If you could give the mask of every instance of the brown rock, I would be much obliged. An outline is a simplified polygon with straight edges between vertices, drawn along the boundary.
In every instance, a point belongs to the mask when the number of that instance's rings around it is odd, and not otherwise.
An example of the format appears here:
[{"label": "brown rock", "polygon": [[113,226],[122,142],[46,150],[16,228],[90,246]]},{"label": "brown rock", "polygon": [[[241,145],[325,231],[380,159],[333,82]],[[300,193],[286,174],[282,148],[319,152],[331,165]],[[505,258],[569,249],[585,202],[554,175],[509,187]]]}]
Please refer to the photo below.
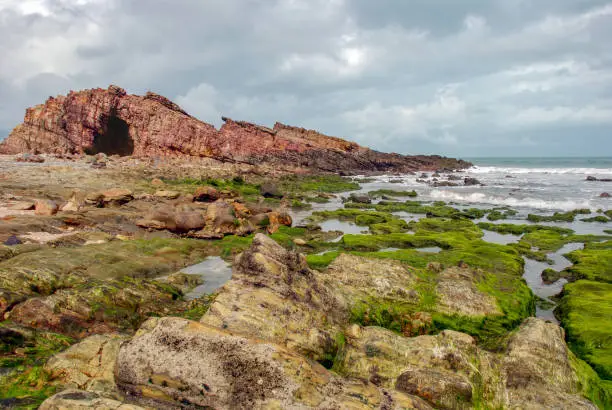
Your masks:
[{"label": "brown rock", "polygon": [[127,189],[115,188],[102,192],[104,204],[121,205],[130,202],[133,198],[133,192]]},{"label": "brown rock", "polygon": [[280,213],[278,212],[271,212],[267,214],[267,216],[269,221],[269,225],[267,227],[267,231],[271,234],[277,232],[281,225],[290,227],[292,224],[292,218],[288,213],[284,212]]},{"label": "brown rock", "polygon": [[59,208],[57,203],[53,201],[49,200],[38,200],[35,204],[35,215],[48,216],[54,215],[58,212]]},{"label": "brown rock", "polygon": [[[289,168],[307,168],[325,171],[388,171],[405,172],[418,169],[465,168],[472,165],[464,161],[435,156],[407,156],[377,152],[348,141],[313,131],[277,123],[271,128],[224,118],[225,123],[220,129],[195,119],[166,98],[150,92],[143,96],[130,95],[116,85],[104,89],[93,89],[70,93],[66,96],[50,97],[45,103],[28,109],[22,123],[16,127],[0,147],[1,153],[12,154],[27,152],[51,153],[60,155],[75,153],[133,155],[142,157],[153,156],[193,156],[244,162],[251,164],[267,164]],[[96,164],[106,164],[101,160],[96,160]]]},{"label": "brown rock", "polygon": [[160,190],[155,192],[154,196],[158,198],[167,199],[176,199],[180,196],[180,192],[167,190]]},{"label": "brown rock", "polygon": [[221,196],[218,190],[212,187],[208,186],[205,186],[197,188],[194,194],[194,201],[203,202],[213,202],[219,199]]},{"label": "brown rock", "polygon": [[245,205],[238,202],[235,202],[231,204],[234,212],[234,215],[239,218],[246,218],[250,217],[251,213],[251,211]]},{"label": "brown rock", "polygon": [[205,219],[201,212],[195,211],[190,211],[188,212],[177,212],[174,217],[175,225],[176,226],[175,230],[181,232],[186,232],[194,230],[199,230],[203,228],[206,224]]}]

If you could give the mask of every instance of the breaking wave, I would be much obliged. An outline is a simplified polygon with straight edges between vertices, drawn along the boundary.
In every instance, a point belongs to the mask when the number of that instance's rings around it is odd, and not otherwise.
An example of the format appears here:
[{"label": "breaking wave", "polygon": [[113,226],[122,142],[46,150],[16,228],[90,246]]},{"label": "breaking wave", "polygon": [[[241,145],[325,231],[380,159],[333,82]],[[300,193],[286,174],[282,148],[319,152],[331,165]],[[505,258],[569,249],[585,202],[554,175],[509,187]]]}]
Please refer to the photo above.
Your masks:
[{"label": "breaking wave", "polygon": [[581,208],[587,208],[592,207],[588,200],[548,200],[536,198],[523,198],[505,197],[497,196],[479,192],[473,193],[464,193],[453,191],[433,190],[428,194],[434,200],[453,201],[462,203],[485,204],[499,206],[507,206],[515,208],[531,208],[551,210],[559,210],[568,211]]}]

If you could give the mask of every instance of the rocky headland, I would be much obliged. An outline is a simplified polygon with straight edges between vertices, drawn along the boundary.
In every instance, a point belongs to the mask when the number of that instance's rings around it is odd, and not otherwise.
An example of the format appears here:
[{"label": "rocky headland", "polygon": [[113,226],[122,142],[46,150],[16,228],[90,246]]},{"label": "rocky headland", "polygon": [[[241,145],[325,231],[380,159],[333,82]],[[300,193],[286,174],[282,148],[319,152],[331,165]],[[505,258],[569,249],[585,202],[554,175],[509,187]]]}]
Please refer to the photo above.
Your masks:
[{"label": "rocky headland", "polygon": [[225,124],[218,129],[189,115],[177,105],[161,95],[149,92],[145,96],[129,95],[121,87],[111,86],[107,89],[93,89],[70,93],[66,96],[50,97],[45,103],[28,109],[23,123],[17,126],[0,146],[0,154],[32,153],[77,154],[88,153],[143,157],[205,157],[227,162],[254,164],[267,164],[289,170],[340,172],[403,172],[426,170],[467,168],[470,164],[464,161],[435,156],[410,156],[382,153],[339,138],[330,137],[314,131],[277,123],[271,128],[223,117]]}]

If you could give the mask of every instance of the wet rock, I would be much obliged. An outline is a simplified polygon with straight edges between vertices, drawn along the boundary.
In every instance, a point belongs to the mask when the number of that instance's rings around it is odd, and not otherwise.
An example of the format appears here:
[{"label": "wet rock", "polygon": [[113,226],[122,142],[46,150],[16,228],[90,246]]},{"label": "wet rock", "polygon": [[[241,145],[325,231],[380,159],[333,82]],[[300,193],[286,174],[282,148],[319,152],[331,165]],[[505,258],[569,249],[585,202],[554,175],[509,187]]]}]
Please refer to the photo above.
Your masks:
[{"label": "wet rock", "polygon": [[283,196],[279,189],[275,184],[269,182],[263,183],[260,188],[260,194],[266,198],[282,198]]},{"label": "wet rock", "polygon": [[372,201],[369,195],[365,194],[356,194],[352,193],[348,198],[348,201],[358,203],[368,204],[372,203]]},{"label": "wet rock", "polygon": [[481,185],[481,183],[478,179],[470,177],[465,177],[464,180],[464,185],[467,186]]},{"label": "wet rock", "polygon": [[212,187],[208,186],[203,186],[197,188],[194,194],[194,201],[203,202],[213,202],[219,199],[221,195],[218,190]]},{"label": "wet rock", "polygon": [[50,397],[43,402],[38,410],[107,410],[111,409],[116,410],[144,410],[144,408],[131,404],[127,404],[120,401],[107,398],[97,393],[73,389],[68,389]]},{"label": "wet rock", "polygon": [[556,282],[560,279],[561,275],[561,273],[553,269],[549,268],[542,270],[541,276],[542,280],[545,284],[552,284]]},{"label": "wet rock", "polygon": [[54,201],[50,200],[38,200],[35,204],[35,214],[43,216],[50,216],[54,215],[58,212],[59,208],[58,204]]},{"label": "wet rock", "polygon": [[610,198],[611,196],[611,194],[607,192],[604,192],[599,195],[602,198]]},{"label": "wet rock", "polygon": [[587,176],[586,179],[586,181],[593,182],[612,182],[612,179],[608,178],[597,178],[593,176]]},{"label": "wet rock", "polygon": [[158,198],[165,199],[170,199],[168,200],[176,199],[180,196],[180,192],[167,190],[159,190],[154,193],[154,196]]},{"label": "wet rock", "polygon": [[55,355],[46,363],[45,368],[51,375],[53,382],[64,387],[102,393],[108,396],[117,396],[114,374],[115,364],[121,343],[128,338],[114,334],[105,335],[93,335]]}]

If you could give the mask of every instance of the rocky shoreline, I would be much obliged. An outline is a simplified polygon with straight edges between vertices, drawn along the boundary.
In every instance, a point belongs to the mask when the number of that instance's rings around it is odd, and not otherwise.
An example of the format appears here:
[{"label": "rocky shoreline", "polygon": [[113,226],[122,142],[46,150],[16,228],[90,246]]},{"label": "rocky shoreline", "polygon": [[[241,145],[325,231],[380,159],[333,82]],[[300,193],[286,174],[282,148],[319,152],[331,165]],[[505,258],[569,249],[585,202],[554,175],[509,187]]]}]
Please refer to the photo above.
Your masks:
[{"label": "rocky shoreline", "polygon": [[[608,336],[609,282],[610,236],[577,235],[570,230],[544,225],[549,220],[568,220],[588,214],[586,210],[531,217],[523,225],[498,223],[517,216],[512,209],[460,209],[448,204],[419,202],[418,192],[389,189],[358,191],[365,180],[328,175],[289,175],[266,168],[224,163],[209,159],[160,161],[100,155],[67,159],[42,154],[43,161],[23,161],[29,157],[1,156],[0,245],[0,405],[4,407],[54,409],[103,408],[303,408],[452,409],[485,408],[607,408],[612,405]],[[545,273],[552,282],[562,276],[568,279],[556,312],[562,326],[533,317],[539,300],[522,277],[526,258],[545,261],[566,243],[585,243],[585,247],[569,254],[573,265],[555,275]],[[182,269],[215,255],[232,264],[232,278],[214,293],[189,300],[185,295],[208,276],[183,273]],[[366,233],[350,233],[320,228],[329,221],[354,224]],[[483,241],[484,232],[519,235],[514,243],[500,244]],[[437,181],[455,181],[455,173],[440,171]]]}]

